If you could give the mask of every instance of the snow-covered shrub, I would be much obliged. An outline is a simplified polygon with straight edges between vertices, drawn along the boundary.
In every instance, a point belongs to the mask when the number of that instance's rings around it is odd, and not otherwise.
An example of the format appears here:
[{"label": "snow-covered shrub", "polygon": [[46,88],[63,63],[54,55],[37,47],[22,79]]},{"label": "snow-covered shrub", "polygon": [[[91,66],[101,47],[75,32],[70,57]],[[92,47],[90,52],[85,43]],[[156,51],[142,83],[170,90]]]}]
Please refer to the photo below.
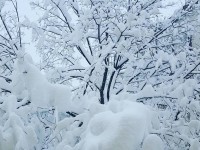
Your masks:
[{"label": "snow-covered shrub", "polygon": [[7,149],[5,150],[10,150],[17,149],[15,150],[27,149],[34,150],[37,143],[37,137],[32,124],[26,122],[27,114],[23,113],[27,113],[31,110],[28,108],[24,108],[22,107],[19,111],[17,103],[17,98],[13,95],[12,95],[8,97],[4,97],[4,102],[0,107],[0,111],[1,109],[3,113],[2,113],[0,121],[1,121],[0,126],[0,147],[2,150]]},{"label": "snow-covered shrub", "polygon": [[60,117],[60,113],[64,113],[67,111],[71,111],[72,107],[71,98],[71,94],[70,90],[67,86],[49,83],[45,77],[33,63],[31,58],[28,54],[21,52],[23,53],[19,54],[14,67],[14,71],[12,75],[12,81],[9,85],[11,93],[12,94],[8,95],[2,96],[2,103],[0,107],[2,117],[0,118],[1,138],[0,146],[4,149],[12,150],[14,149],[19,150],[38,149],[48,147],[47,139],[55,128],[56,124]]},{"label": "snow-covered shrub", "polygon": [[[113,150],[111,149],[120,150],[124,149],[129,150],[137,150],[141,149],[145,138],[153,131],[151,130],[156,130],[153,122],[155,116],[151,109],[144,105],[136,102],[126,101],[128,100],[121,101],[113,100],[105,105],[101,105],[96,102],[89,104],[86,111],[79,115],[74,118],[66,118],[58,123],[52,137],[59,136],[59,134],[64,137],[62,141],[56,146],[58,150],[61,146],[75,150]],[[158,148],[162,146],[161,140],[158,136],[155,140],[159,139],[160,145]],[[149,144],[147,140],[146,144]],[[77,138],[77,140],[73,140]]]}]

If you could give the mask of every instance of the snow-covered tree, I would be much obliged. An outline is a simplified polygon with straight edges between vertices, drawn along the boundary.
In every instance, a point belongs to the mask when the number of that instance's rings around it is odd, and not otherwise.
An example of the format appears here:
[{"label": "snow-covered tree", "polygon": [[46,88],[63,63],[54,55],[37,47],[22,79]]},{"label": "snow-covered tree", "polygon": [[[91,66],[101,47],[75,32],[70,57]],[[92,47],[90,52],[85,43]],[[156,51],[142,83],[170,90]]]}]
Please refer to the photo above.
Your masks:
[{"label": "snow-covered tree", "polygon": [[124,71],[124,65],[129,61],[130,57],[135,57],[135,54],[138,49],[154,35],[153,31],[151,17],[157,13],[160,6],[160,1],[125,1],[61,1],[47,0],[42,3],[38,2],[33,2],[32,5],[44,11],[44,14],[39,21],[40,25],[36,27],[33,26],[35,36],[38,41],[38,45],[43,58],[42,68],[47,69],[54,69],[55,80],[63,83],[75,78],[81,81],[82,86],[78,88],[79,93],[84,94],[89,91],[99,91],[99,101],[103,104],[109,100],[112,89],[116,89],[116,80]]},{"label": "snow-covered tree", "polygon": [[0,3],[0,93],[3,92],[10,93],[9,86],[8,88],[7,83],[10,83],[11,81],[10,75],[12,74],[14,61],[17,57],[17,53],[21,50],[23,46],[22,39],[23,34],[21,29],[19,13],[17,3],[17,1],[15,0],[6,1],[8,0],[2,0]]},{"label": "snow-covered tree", "polygon": [[[154,84],[151,86],[159,86],[159,84],[169,81],[177,75],[176,73],[182,64],[179,60],[184,61],[184,56],[191,55],[187,47],[189,47],[187,37],[189,33],[192,33],[192,23],[188,24],[191,16],[197,13],[197,1],[188,1],[189,4],[185,5],[170,17],[163,21],[156,22],[154,18],[159,15],[159,10],[162,6],[160,0],[132,1],[84,1],[46,0],[42,2],[37,2],[33,1],[32,4],[35,8],[43,11],[43,16],[39,19],[38,26],[29,25],[34,29],[34,36],[38,43],[38,47],[43,58],[43,62],[41,68],[49,71],[50,77],[53,81],[61,83],[71,83],[68,81],[75,79],[79,79],[82,86],[74,89],[81,95],[91,91],[99,92],[99,101],[103,104],[107,102],[112,94],[117,94],[124,90],[135,93],[143,89],[146,84]],[[187,57],[188,60],[193,60],[197,58]]]},{"label": "snow-covered tree", "polygon": [[[200,24],[194,16],[199,14],[199,0],[190,0],[168,18],[160,19],[160,8],[164,7],[161,0],[120,0],[116,1],[112,0],[46,0],[37,2],[33,0],[32,5],[42,16],[37,23],[24,20],[23,25],[33,30],[33,39],[38,42],[37,47],[42,57],[41,69],[46,70],[44,75],[35,65],[30,56],[23,51],[21,39],[21,26],[18,19],[14,21],[15,25],[2,19],[2,33],[11,43],[2,38],[2,54],[6,53],[8,46],[12,47],[11,51],[15,51],[15,58],[4,54],[0,59],[5,60],[12,57],[8,63],[12,71],[3,73],[0,86],[4,92],[11,93],[0,96],[0,145],[0,149],[37,149],[92,150],[146,150],[150,149],[159,150],[175,149],[180,150],[198,150],[200,143],[199,135],[200,125],[199,117],[200,111],[199,95],[200,91],[199,80],[199,51],[197,47],[193,47],[192,38],[195,34],[195,29]],[[9,0],[17,14],[17,3]],[[2,69],[9,71],[4,62]],[[68,85],[73,87],[73,95]],[[6,85],[9,88],[5,88],[1,85]],[[8,33],[12,33],[10,37]]]},{"label": "snow-covered tree", "polygon": [[[66,83],[74,79],[80,79],[79,87],[75,89],[80,97],[92,91],[98,95],[99,101],[102,105],[117,95],[121,98],[130,96],[137,101],[153,106],[159,113],[160,122],[162,122],[161,126],[168,130],[161,130],[154,133],[159,135],[165,143],[167,148],[186,149],[192,145],[191,140],[182,139],[184,135],[189,136],[181,131],[177,131],[176,124],[184,120],[183,126],[187,126],[193,119],[197,119],[198,113],[191,108],[189,104],[198,103],[199,91],[198,67],[199,51],[192,47],[191,36],[195,34],[194,30],[199,21],[192,16],[198,15],[199,4],[198,0],[190,0],[180,8],[170,17],[162,20],[153,18],[159,17],[159,10],[162,6],[160,0],[132,1],[84,1],[46,0],[42,2],[31,2],[34,7],[43,11],[43,15],[40,19],[38,25],[30,26],[34,29],[35,40],[37,40],[40,53],[43,58],[42,69],[48,70],[51,78],[55,82]],[[183,142],[183,147],[177,144]],[[194,116],[189,118],[187,114]],[[132,93],[132,96],[126,92]],[[179,135],[174,135],[179,132]]]}]

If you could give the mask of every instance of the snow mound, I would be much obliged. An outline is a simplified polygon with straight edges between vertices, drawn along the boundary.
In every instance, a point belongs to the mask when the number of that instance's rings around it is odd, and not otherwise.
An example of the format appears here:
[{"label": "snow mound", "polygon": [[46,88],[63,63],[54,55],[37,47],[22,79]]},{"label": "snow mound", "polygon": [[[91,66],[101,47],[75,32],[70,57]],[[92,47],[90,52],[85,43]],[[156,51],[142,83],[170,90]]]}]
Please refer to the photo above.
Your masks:
[{"label": "snow mound", "polygon": [[142,104],[136,102],[124,101],[112,101],[109,102],[105,111],[103,109],[93,116],[89,122],[88,126],[84,135],[85,135],[82,149],[85,150],[137,150],[140,146],[144,138],[145,138],[152,126],[151,123],[152,113],[147,107]]},{"label": "snow mound", "polygon": [[157,135],[151,134],[147,136],[144,141],[142,148],[142,150],[164,150],[163,145],[163,143],[161,139]]},{"label": "snow mound", "polygon": [[191,146],[189,150],[200,150],[200,144],[198,140],[199,139],[195,139],[191,141]]}]

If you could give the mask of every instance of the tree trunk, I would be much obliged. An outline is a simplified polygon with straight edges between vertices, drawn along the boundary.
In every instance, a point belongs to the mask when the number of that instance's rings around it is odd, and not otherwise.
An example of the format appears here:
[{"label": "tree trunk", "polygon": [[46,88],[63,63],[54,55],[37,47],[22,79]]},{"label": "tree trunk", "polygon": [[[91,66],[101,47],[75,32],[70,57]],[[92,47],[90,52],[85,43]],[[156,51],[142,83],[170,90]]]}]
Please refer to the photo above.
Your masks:
[{"label": "tree trunk", "polygon": [[100,89],[100,102],[101,104],[105,104],[104,91],[106,83],[108,73],[108,69],[106,66],[104,73],[102,83],[102,85]]}]

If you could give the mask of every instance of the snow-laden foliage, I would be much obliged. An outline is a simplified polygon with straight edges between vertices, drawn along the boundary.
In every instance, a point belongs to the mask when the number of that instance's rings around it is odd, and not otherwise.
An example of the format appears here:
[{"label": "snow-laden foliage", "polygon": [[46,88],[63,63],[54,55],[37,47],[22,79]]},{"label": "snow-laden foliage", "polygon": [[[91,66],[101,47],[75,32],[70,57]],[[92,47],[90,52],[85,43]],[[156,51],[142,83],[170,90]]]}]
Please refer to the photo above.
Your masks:
[{"label": "snow-laden foliage", "polygon": [[[110,95],[119,93],[124,90],[135,93],[139,91],[149,84],[156,88],[161,86],[161,83],[169,84],[173,83],[176,79],[184,76],[188,76],[189,70],[193,69],[197,63],[198,51],[192,50],[191,37],[194,32],[195,25],[199,22],[191,16],[198,15],[198,1],[189,1],[185,5],[175,12],[173,16],[163,20],[159,20],[159,9],[162,8],[162,1],[158,0],[132,1],[103,1],[84,1],[46,0],[42,2],[33,1],[32,6],[43,12],[43,16],[39,20],[38,25],[27,22],[27,26],[33,28],[34,38],[38,43],[38,48],[43,60],[40,68],[48,71],[50,81],[66,84],[71,84],[80,96],[92,91],[99,92],[99,101],[103,104],[110,100]],[[78,86],[73,84],[74,79],[79,79]]]},{"label": "snow-laden foliage", "polygon": [[25,96],[26,97],[35,105],[37,106],[50,107],[54,106],[55,107],[60,111],[67,109],[66,107],[67,105],[69,110],[70,106],[70,103],[66,103],[66,99],[71,96],[70,93],[71,95],[70,89],[65,86],[56,84],[50,84],[46,79],[44,75],[38,70],[33,63],[31,57],[27,54],[23,54],[25,55],[19,56],[19,58],[16,62],[16,67],[14,72],[13,73],[13,82],[12,82],[14,89],[13,87],[12,93],[14,93],[18,98],[23,100]]},{"label": "snow-laden foliage", "polygon": [[[135,53],[150,40],[153,35],[154,38],[154,27],[151,27],[155,24],[151,19],[157,12],[162,2],[149,0],[145,1],[130,2],[122,1],[75,1],[71,2],[48,0],[43,3],[35,2],[32,3],[33,7],[43,10],[45,15],[41,17],[39,26],[28,25],[33,28],[35,40],[38,40],[38,47],[43,58],[42,69],[50,70],[53,79],[57,82],[64,83],[74,79],[78,79],[82,86],[74,89],[82,95],[90,91],[99,91],[100,102],[103,104],[109,100],[111,92],[117,92],[122,85],[121,81],[117,81],[116,79],[120,78],[124,71],[124,65],[131,59],[128,57],[136,57]],[[51,71],[53,67],[53,72]]]},{"label": "snow-laden foliage", "polygon": [[21,29],[20,20],[18,12],[17,1],[13,0],[7,1],[9,0],[1,0],[0,3],[0,96],[2,92],[5,93],[10,93],[9,87],[6,84],[11,82],[10,75],[12,74],[14,61],[17,57],[17,53],[23,49],[22,41],[22,37],[23,33]]},{"label": "snow-laden foliage", "polygon": [[[199,23],[199,0],[189,0],[169,18],[161,19],[158,11],[163,7],[161,0],[129,0],[125,1],[101,0],[54,0],[32,1],[32,7],[38,10],[41,18],[36,23],[26,19],[22,25],[33,30],[33,40],[37,42],[37,47],[42,57],[40,68],[43,72],[37,68],[29,55],[25,53],[18,11],[17,2],[13,0],[9,1],[0,1],[0,29],[0,72],[0,150],[33,150],[39,150],[43,149],[54,150],[141,150],[198,150],[200,146],[200,123],[199,118],[200,112],[199,55],[199,48],[196,42],[198,38],[197,34]],[[12,4],[14,13],[5,9],[7,4]]]},{"label": "snow-laden foliage", "polygon": [[[88,100],[86,100],[79,108],[76,101],[71,101],[70,92],[66,86],[53,84],[48,83],[44,76],[34,65],[29,54],[24,54],[16,60],[12,80],[13,81],[10,85],[10,88],[12,95],[8,96],[2,96],[3,102],[0,108],[1,112],[0,136],[1,138],[0,146],[4,149],[14,149],[18,150],[23,149],[38,149],[42,148],[51,149],[69,148],[79,150],[83,149],[86,150],[97,150],[101,149],[110,150],[114,148],[119,150],[125,148],[128,150],[136,149],[140,148],[145,137],[149,135],[151,130],[157,126],[153,120],[153,112],[145,105],[125,100],[126,101],[118,101],[114,99],[106,105],[99,104],[98,100],[92,97]],[[66,116],[65,113],[71,109],[80,113],[79,115],[75,114],[74,116],[69,112],[67,113],[74,117]],[[47,91],[52,88],[55,90],[53,91]],[[62,92],[62,88],[65,88],[64,92]],[[148,140],[144,143],[148,144]]]},{"label": "snow-laden foliage", "polygon": [[[1,148],[12,149],[44,149],[89,150],[112,150],[113,148],[117,150],[125,149],[130,150],[146,150],[150,148],[157,150],[172,149],[182,149],[198,150],[199,140],[200,121],[198,119],[198,114],[200,109],[199,102],[193,99],[189,101],[193,90],[200,87],[195,80],[189,79],[184,83],[177,86],[171,93],[177,97],[173,98],[168,96],[164,97],[160,96],[160,92],[154,90],[151,85],[147,85],[139,92],[135,94],[130,94],[126,92],[122,92],[118,95],[112,95],[110,101],[102,106],[94,96],[85,96],[80,99],[72,99],[70,90],[67,86],[54,84],[49,83],[41,72],[34,65],[31,58],[28,54],[23,54],[15,61],[14,70],[12,77],[12,81],[9,85],[12,94],[9,96],[1,96],[2,102],[0,106],[1,119],[0,122],[0,136],[1,140],[0,144]],[[152,107],[146,106],[138,101],[151,105]],[[52,87],[55,91],[49,91]],[[65,88],[64,93],[61,88]],[[62,99],[62,103],[58,102]]]}]

